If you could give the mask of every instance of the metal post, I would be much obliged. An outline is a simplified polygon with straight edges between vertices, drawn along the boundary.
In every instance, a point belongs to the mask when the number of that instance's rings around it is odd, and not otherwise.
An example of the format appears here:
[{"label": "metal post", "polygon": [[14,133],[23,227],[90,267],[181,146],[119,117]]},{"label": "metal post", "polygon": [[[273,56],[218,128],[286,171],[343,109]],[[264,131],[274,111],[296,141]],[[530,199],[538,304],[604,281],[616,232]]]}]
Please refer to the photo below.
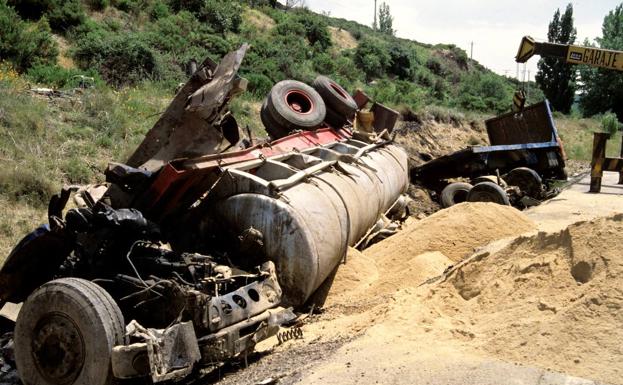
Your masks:
[{"label": "metal post", "polygon": [[589,192],[598,193],[600,192],[603,173],[603,167],[606,155],[606,147],[607,141],[610,137],[610,134],[606,133],[594,133],[593,148],[591,166],[591,179]]},{"label": "metal post", "polygon": [[377,30],[377,0],[374,0],[374,15],[373,30]]}]

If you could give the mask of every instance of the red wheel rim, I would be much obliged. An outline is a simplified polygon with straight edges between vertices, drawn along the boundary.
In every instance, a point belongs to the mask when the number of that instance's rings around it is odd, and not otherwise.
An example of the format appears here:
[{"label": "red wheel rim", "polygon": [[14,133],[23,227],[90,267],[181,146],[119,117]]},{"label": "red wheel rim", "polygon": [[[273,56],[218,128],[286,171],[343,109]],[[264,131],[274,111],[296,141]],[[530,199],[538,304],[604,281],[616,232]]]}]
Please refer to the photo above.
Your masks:
[{"label": "red wheel rim", "polygon": [[314,104],[312,100],[307,93],[301,90],[291,90],[286,93],[284,98],[286,103],[291,110],[299,114],[303,115],[311,113],[314,109]]}]

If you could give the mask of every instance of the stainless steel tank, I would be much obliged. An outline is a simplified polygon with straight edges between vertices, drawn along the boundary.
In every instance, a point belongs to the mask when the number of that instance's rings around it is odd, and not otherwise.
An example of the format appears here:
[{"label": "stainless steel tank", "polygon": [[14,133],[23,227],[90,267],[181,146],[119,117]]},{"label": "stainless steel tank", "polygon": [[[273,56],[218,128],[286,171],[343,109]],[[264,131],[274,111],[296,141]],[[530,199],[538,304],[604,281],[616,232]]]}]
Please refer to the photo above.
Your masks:
[{"label": "stainless steel tank", "polygon": [[213,208],[212,221],[237,233],[252,227],[262,232],[266,255],[277,265],[278,277],[284,293],[283,304],[295,306],[303,304],[330,274],[344,257],[348,247],[360,240],[377,221],[408,188],[407,154],[403,149],[391,143],[369,144],[352,139],[227,168],[210,193],[209,199]]}]

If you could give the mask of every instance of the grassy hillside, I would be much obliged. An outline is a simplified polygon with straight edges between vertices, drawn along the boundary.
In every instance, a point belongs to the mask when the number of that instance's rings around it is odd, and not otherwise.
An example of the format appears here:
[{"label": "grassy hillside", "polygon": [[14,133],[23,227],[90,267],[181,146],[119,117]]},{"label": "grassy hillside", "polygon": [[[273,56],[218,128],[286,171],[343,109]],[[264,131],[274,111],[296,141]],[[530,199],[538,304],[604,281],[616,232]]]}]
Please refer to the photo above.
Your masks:
[{"label": "grassy hillside", "polygon": [[[263,131],[259,118],[260,102],[275,82],[290,78],[309,82],[319,74],[328,74],[350,90],[361,87],[375,99],[406,112],[408,116],[433,116],[439,121],[465,119],[466,124],[508,109],[515,86],[512,80],[495,74],[468,58],[465,52],[452,45],[429,45],[381,34],[355,22],[323,16],[301,9],[285,10],[271,7],[263,1],[206,0],[0,0],[0,207],[4,213],[0,218],[0,258],[32,227],[45,221],[45,210],[49,197],[63,184],[101,182],[103,169],[109,161],[124,161],[154,123],[173,95],[176,86],[187,78],[185,67],[190,59],[202,60],[207,54],[216,60],[245,41],[251,44],[240,73],[249,79],[249,92],[234,101],[232,108],[239,122],[261,135]],[[583,143],[590,140],[589,130],[599,126],[593,121],[571,121],[568,130],[562,129],[564,140],[568,137]],[[34,94],[28,90],[36,86],[64,90],[62,97],[51,98]],[[75,90],[80,75],[94,77],[96,86],[91,89]],[[584,159],[587,155],[579,147],[569,154]],[[541,95],[533,92],[533,100],[541,99]]]}]

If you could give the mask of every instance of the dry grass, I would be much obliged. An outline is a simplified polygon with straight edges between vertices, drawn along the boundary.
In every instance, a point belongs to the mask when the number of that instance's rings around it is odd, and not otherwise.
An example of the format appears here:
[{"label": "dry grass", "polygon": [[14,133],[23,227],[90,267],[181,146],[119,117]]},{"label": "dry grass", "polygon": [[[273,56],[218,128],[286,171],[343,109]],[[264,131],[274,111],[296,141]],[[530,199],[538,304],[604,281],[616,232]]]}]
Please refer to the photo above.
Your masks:
[{"label": "dry grass", "polygon": [[[563,142],[567,156],[570,160],[590,161],[592,154],[593,133],[603,131],[599,119],[581,119],[570,117],[556,117],[555,121],[559,134]],[[607,152],[607,156],[612,157],[616,157],[620,156],[621,137],[621,133],[617,133],[608,143]]]},{"label": "dry grass", "polygon": [[258,10],[254,9],[246,8],[243,14],[244,21],[249,24],[255,27],[258,31],[263,32],[267,32],[271,30],[275,25],[275,21],[269,16],[265,14]]},{"label": "dry grass", "polygon": [[353,49],[358,46],[358,42],[349,31],[338,28],[337,27],[329,26],[328,29],[331,36],[331,39],[334,45],[339,50],[349,49]]},{"label": "dry grass", "polygon": [[45,208],[35,208],[25,203],[10,201],[0,196],[0,209],[3,213],[0,217],[0,265],[5,259],[16,244],[22,238],[28,233],[36,228],[40,224],[47,223]]},{"label": "dry grass", "polygon": [[58,45],[59,50],[58,61],[58,65],[63,68],[69,69],[76,68],[76,66],[68,51],[70,49],[68,41],[62,36],[58,35],[53,35],[54,39]]}]

